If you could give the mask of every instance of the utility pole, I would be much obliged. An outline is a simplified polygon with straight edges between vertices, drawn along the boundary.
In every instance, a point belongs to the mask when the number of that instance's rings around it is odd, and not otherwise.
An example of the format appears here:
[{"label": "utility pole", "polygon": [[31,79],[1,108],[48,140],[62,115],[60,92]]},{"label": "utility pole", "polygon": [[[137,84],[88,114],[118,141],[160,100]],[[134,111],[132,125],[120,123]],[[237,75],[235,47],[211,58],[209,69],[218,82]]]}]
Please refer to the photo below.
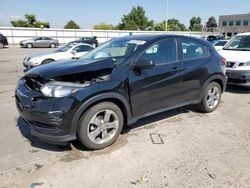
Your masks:
[{"label": "utility pole", "polygon": [[168,8],[169,10],[168,4],[169,4],[168,0],[167,1],[167,9],[166,22],[166,28],[165,29],[167,32],[168,28],[168,17],[169,12]]}]

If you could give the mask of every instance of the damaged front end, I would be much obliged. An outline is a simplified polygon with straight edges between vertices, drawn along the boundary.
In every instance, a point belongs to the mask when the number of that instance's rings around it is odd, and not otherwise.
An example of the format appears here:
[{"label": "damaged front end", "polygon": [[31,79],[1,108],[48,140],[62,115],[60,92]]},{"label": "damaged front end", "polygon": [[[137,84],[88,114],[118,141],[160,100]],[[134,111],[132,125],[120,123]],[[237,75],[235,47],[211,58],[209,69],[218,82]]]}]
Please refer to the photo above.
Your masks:
[{"label": "damaged front end", "polygon": [[[76,139],[76,134],[71,129],[72,120],[80,105],[79,100],[74,94],[78,92],[81,97],[81,100],[88,97],[90,86],[94,86],[98,87],[98,83],[106,82],[111,79],[112,72],[115,65],[114,63],[105,63],[100,66],[96,66],[96,64],[79,64],[71,71],[63,67],[60,63],[58,67],[53,66],[56,64],[55,62],[52,66],[46,66],[46,65],[35,68],[26,73],[26,75],[22,78],[18,82],[15,94],[17,108],[22,118],[31,129],[31,134],[37,137],[41,140],[49,143],[53,142],[58,144]],[[70,65],[74,67],[74,63]],[[84,91],[88,88],[88,92]]]}]

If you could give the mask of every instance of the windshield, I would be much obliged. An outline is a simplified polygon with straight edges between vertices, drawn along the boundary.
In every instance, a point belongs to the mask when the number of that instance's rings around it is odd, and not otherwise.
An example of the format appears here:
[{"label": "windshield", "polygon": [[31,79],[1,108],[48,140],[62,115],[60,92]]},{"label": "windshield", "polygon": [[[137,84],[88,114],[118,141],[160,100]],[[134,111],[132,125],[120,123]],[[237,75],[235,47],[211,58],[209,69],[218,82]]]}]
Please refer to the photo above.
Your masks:
[{"label": "windshield", "polygon": [[227,43],[223,49],[226,50],[239,50],[250,51],[250,36],[242,35],[244,36],[236,36]]},{"label": "windshield", "polygon": [[59,47],[56,51],[55,49],[55,52],[65,52],[72,48],[74,46],[72,45],[68,44],[64,46],[60,48]]},{"label": "windshield", "polygon": [[117,38],[119,39],[114,39],[107,42],[98,47],[91,51],[89,53],[82,57],[82,59],[92,59],[111,58],[124,58],[130,55],[137,49],[144,44],[145,44],[146,41],[140,40],[136,40],[125,38],[127,39],[121,38]]}]

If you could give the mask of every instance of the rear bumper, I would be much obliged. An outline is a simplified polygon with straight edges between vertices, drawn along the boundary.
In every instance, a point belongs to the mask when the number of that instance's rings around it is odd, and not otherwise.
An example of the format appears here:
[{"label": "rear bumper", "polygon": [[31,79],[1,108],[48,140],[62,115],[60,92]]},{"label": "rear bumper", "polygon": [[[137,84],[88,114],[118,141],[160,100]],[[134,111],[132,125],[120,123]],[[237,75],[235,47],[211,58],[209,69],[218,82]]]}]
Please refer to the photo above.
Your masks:
[{"label": "rear bumper", "polygon": [[232,70],[230,69],[226,71],[226,74],[228,78],[228,82],[227,83],[232,85],[236,85],[250,87],[250,70]]}]

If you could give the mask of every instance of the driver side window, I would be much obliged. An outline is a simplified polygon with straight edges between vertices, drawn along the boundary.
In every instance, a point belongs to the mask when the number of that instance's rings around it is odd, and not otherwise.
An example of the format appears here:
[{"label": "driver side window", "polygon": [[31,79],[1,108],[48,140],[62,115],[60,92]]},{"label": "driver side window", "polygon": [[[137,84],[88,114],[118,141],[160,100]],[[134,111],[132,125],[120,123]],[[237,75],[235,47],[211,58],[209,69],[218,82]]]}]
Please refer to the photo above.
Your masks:
[{"label": "driver side window", "polygon": [[141,54],[139,58],[141,60],[153,60],[155,64],[155,65],[159,65],[166,64],[168,63],[177,61],[177,43],[175,38],[166,38],[168,39],[164,39],[157,42],[152,45]]}]

